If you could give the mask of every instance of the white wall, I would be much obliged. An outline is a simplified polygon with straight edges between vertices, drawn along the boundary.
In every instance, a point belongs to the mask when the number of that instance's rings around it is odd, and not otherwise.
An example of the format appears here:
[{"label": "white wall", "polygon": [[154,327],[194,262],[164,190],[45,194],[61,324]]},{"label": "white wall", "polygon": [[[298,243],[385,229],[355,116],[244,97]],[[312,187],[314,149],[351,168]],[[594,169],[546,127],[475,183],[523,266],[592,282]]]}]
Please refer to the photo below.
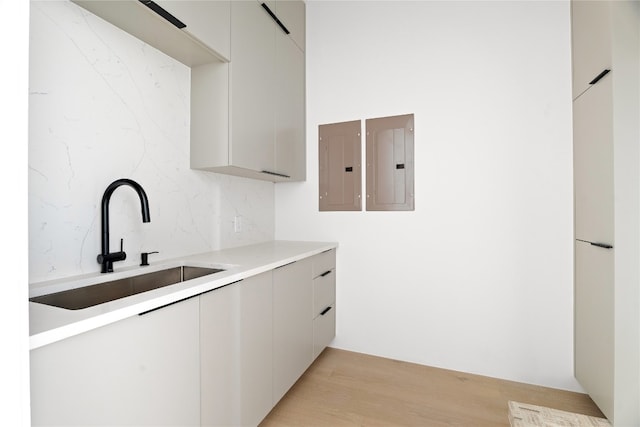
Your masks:
[{"label": "white wall", "polygon": [[[565,389],[581,390],[573,377],[573,237],[569,2],[451,2],[307,1],[307,115],[308,179],[306,183],[276,185],[276,239],[338,240],[337,336],[333,346],[407,361]],[[415,113],[416,211],[318,213],[317,128],[319,124],[409,113]]]},{"label": "white wall", "polygon": [[[29,269],[31,282],[99,271],[96,257],[101,247],[101,198],[108,184],[119,178],[131,178],[143,186],[150,200],[151,224],[142,224],[138,198],[133,190],[126,187],[117,189],[110,200],[111,250],[119,248],[119,238],[123,238],[128,260],[115,264],[115,268],[139,264],[139,252],[159,250],[160,254],[151,256],[150,261],[273,239],[274,233],[274,184],[190,170],[189,162],[190,69],[68,1],[31,2],[29,169]],[[243,232],[233,232],[233,220],[236,215],[242,216]]]},{"label": "white wall", "polygon": [[3,357],[0,366],[0,425],[13,426],[30,426],[29,389],[28,308],[27,274],[28,270],[27,222],[27,135],[28,109],[27,104],[28,72],[29,2],[9,0],[0,0],[0,14],[12,17],[0,27],[0,46],[4,55],[11,59],[10,66],[3,67],[0,83],[0,115],[3,119],[2,134],[6,147],[0,170],[0,183],[3,199],[3,209],[1,226],[2,240],[0,247],[0,268],[3,272],[3,290],[0,305],[0,334],[3,340]]}]

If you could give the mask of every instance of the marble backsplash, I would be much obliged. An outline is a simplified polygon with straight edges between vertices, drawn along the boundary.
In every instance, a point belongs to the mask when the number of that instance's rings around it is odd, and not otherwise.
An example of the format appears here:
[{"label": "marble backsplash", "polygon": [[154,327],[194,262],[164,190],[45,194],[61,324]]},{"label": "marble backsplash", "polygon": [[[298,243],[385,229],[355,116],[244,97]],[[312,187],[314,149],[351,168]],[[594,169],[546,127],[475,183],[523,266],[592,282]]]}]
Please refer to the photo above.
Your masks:
[{"label": "marble backsplash", "polygon": [[[190,69],[180,63],[68,1],[31,1],[29,101],[29,264],[30,283],[100,271],[96,260],[101,244],[101,199],[106,187],[117,178],[130,178],[141,184],[149,197],[151,222],[143,225],[137,194],[128,187],[118,188],[113,194],[110,205],[110,243],[113,252],[123,239],[127,260],[115,264],[115,268],[139,264],[139,252],[160,251],[150,261],[274,239],[274,183],[190,170],[189,162]],[[236,233],[234,226],[235,217],[241,217],[242,230]]]}]

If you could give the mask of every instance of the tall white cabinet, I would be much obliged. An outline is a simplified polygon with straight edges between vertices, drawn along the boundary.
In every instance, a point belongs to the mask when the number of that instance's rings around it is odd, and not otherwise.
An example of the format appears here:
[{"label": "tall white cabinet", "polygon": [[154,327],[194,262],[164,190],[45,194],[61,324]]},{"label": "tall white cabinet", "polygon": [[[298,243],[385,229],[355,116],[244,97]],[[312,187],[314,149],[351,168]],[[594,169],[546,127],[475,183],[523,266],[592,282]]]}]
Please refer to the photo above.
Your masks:
[{"label": "tall white cabinet", "polygon": [[640,153],[639,147],[640,137],[640,3],[631,1],[575,1],[571,1],[572,32],[574,167],[575,240],[575,377],[615,427],[640,425]]}]

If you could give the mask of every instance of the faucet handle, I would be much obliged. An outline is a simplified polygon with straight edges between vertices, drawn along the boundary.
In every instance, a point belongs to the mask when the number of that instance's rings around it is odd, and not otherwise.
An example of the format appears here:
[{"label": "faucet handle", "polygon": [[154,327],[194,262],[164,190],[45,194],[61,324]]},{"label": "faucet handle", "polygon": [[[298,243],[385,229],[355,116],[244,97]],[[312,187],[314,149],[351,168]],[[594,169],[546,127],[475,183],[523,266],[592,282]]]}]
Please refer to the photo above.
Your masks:
[{"label": "faucet handle", "polygon": [[158,251],[155,251],[151,252],[145,252],[141,253],[141,262],[140,266],[148,266],[148,255],[153,254],[159,253]]}]

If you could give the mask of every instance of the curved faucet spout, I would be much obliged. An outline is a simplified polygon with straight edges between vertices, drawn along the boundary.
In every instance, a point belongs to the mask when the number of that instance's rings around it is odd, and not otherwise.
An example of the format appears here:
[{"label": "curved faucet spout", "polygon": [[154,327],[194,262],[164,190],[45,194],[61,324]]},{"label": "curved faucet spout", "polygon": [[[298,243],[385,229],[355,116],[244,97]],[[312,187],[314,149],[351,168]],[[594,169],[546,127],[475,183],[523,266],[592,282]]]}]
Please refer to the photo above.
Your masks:
[{"label": "curved faucet spout", "polygon": [[98,263],[102,264],[101,273],[113,272],[113,262],[126,259],[126,254],[121,248],[120,252],[110,253],[109,250],[109,204],[111,196],[116,189],[123,185],[127,185],[133,188],[140,198],[142,215],[142,221],[146,223],[150,222],[149,204],[147,196],[141,185],[130,179],[123,178],[113,182],[108,186],[103,195],[102,202],[102,219],[101,223],[102,239],[102,252],[98,257]]}]

